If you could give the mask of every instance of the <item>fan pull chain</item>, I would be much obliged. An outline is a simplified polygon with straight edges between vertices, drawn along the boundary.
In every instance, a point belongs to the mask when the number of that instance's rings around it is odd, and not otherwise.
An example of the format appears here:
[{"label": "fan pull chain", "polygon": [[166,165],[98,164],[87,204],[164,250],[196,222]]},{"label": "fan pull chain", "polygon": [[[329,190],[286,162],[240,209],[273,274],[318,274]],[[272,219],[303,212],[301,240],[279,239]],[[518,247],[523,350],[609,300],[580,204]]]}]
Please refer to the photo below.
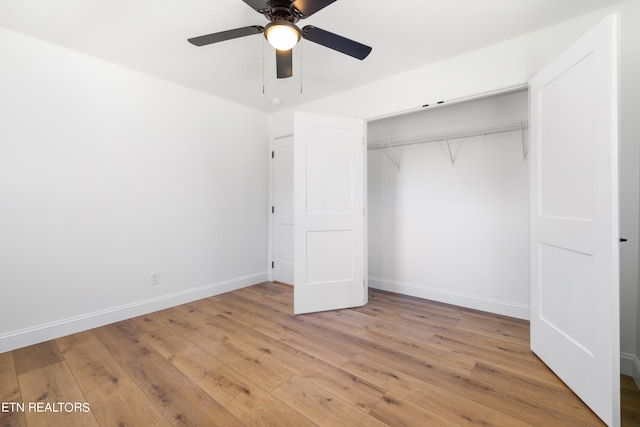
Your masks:
[{"label": "fan pull chain", "polygon": [[303,84],[302,75],[303,77],[302,68],[303,70],[302,63],[303,56],[302,54],[303,48],[302,50],[303,43],[301,39],[300,46],[300,54],[299,52],[300,58],[300,94],[304,93],[303,92]]},{"label": "fan pull chain", "polygon": [[265,92],[265,40],[263,36],[262,38],[262,93],[264,96]]}]

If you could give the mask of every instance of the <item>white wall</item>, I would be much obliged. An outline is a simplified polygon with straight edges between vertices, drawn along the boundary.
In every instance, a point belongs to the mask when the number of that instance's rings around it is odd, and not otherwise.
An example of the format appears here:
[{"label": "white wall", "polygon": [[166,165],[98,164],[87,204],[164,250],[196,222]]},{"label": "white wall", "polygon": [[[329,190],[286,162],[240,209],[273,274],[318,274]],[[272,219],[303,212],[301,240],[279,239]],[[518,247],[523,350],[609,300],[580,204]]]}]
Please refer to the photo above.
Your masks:
[{"label": "white wall", "polygon": [[[596,12],[523,36],[421,68],[302,106],[299,110],[311,112],[354,116],[368,119],[419,109],[421,105],[441,100],[446,101],[524,84],[544,66],[610,12],[618,9],[621,13],[621,70],[620,101],[621,187],[620,191],[621,209],[621,234],[630,240],[622,249],[621,260],[621,364],[623,372],[631,374],[628,369],[636,369],[636,379],[639,379],[640,331],[638,283],[639,241],[638,224],[640,215],[638,182],[640,131],[636,113],[640,110],[640,89],[637,77],[640,73],[638,50],[640,46],[640,13],[638,0],[629,0],[614,7]],[[293,133],[292,110],[286,110],[269,116],[270,137],[275,137]]]},{"label": "white wall", "polygon": [[[529,255],[528,164],[523,160],[522,132],[507,133],[456,140],[449,142],[456,161],[452,166],[446,141],[393,148],[400,165],[399,171],[384,150],[370,150],[368,158],[369,265],[370,286],[386,290],[522,318],[529,318]],[[368,123],[369,146],[377,147],[383,142],[411,140],[432,135],[528,121],[528,92],[522,91],[390,118]]]},{"label": "white wall", "polygon": [[[32,343],[266,280],[267,182],[268,128],[265,114],[11,32],[0,30],[1,71],[0,75],[0,352]],[[160,272],[160,285],[150,287],[150,272]]]}]

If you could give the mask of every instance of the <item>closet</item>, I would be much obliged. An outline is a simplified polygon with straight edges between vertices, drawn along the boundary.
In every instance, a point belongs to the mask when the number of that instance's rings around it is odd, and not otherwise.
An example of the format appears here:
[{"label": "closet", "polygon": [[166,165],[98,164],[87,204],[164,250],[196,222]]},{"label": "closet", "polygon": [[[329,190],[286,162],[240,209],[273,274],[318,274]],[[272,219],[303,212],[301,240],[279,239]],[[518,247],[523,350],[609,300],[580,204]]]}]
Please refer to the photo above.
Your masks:
[{"label": "closet", "polygon": [[528,147],[528,90],[521,90],[453,104],[437,104],[415,112],[368,122],[368,250],[369,286],[400,293],[521,318],[529,317],[529,197],[527,151]]}]

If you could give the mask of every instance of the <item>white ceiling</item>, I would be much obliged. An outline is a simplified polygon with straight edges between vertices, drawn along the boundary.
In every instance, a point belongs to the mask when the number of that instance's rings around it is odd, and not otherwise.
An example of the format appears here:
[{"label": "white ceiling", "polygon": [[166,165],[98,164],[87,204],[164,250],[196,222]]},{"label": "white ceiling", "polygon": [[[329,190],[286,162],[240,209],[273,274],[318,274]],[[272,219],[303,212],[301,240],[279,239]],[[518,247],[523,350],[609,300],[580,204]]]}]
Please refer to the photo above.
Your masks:
[{"label": "white ceiling", "polygon": [[[267,20],[240,0],[1,0],[0,5],[0,27],[41,39],[189,87],[267,112],[298,105],[526,33],[618,2],[618,0],[340,0],[299,23],[300,27],[310,24],[372,46],[374,51],[363,62],[305,40],[295,48],[293,78],[275,79],[275,52],[261,34],[196,48],[187,42],[187,38],[250,25],[265,25]],[[280,100],[280,105],[273,105],[273,99]]]}]

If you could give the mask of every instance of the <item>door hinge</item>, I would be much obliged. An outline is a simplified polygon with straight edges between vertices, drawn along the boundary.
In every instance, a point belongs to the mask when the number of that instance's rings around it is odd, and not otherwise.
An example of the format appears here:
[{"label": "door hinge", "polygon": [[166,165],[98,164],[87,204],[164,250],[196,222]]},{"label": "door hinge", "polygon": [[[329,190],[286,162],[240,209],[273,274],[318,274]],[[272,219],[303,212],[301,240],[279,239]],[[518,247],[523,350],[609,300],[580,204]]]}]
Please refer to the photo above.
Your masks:
[{"label": "door hinge", "polygon": [[275,209],[273,205],[272,208],[272,213],[275,213],[275,210],[273,209]]},{"label": "door hinge", "polygon": [[272,154],[272,155],[271,158],[272,156],[272,160],[275,156],[275,151],[272,151],[271,155]]},{"label": "door hinge", "polygon": [[271,267],[272,269],[275,268],[275,264],[272,260]]}]

